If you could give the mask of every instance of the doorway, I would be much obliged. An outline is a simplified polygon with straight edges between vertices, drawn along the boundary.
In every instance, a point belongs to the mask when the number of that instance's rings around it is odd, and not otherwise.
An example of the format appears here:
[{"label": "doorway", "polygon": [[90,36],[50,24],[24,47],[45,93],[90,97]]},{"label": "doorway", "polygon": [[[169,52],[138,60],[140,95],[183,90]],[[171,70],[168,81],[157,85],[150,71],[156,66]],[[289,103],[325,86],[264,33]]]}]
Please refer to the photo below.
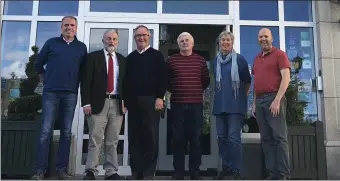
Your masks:
[{"label": "doorway", "polygon": [[[218,36],[222,31],[231,29],[231,26],[227,25],[195,25],[173,24],[160,24],[159,43],[159,49],[162,53],[165,59],[174,54],[179,52],[177,41],[178,35],[183,32],[188,32],[194,37],[194,46],[193,51],[206,59],[210,73],[211,71],[211,60],[213,60],[218,50],[218,44],[217,40]],[[211,109],[213,101],[213,93],[212,89],[214,81],[211,80],[211,85],[204,91],[204,122],[202,140],[202,162],[200,170],[205,171],[211,168],[216,169],[218,165],[219,156],[218,155],[218,148],[216,138],[216,130],[214,118],[211,114]],[[172,152],[172,129],[171,106],[168,100],[167,103],[167,107],[165,117],[160,122],[159,152],[158,171],[173,171],[172,159],[173,161]],[[188,154],[188,150],[186,150],[185,165],[186,170],[188,170],[188,163],[189,159]],[[166,95],[166,100],[170,99],[168,92]]]},{"label": "doorway", "polygon": [[[84,42],[87,46],[88,52],[92,52],[98,50],[103,49],[102,38],[105,31],[109,29],[117,29],[119,36],[119,44],[117,50],[119,53],[126,57],[130,53],[136,49],[136,45],[134,41],[133,34],[136,27],[141,24],[119,23],[86,23],[85,25]],[[89,131],[88,129],[87,120],[83,113],[82,107],[78,107],[78,114],[79,118],[77,128],[77,143],[76,166],[76,174],[84,174],[88,150]],[[131,170],[129,164],[128,137],[128,131],[127,127],[128,121],[128,112],[124,118],[119,138],[118,148],[117,146],[119,169],[118,174],[122,176],[127,176],[131,175]],[[158,50],[158,33],[154,32],[159,32],[159,28],[158,24],[142,24],[150,29],[150,46]],[[104,175],[105,171],[103,168],[104,156],[104,144],[103,144],[100,155],[100,164],[97,169],[99,170],[99,175]]]}]

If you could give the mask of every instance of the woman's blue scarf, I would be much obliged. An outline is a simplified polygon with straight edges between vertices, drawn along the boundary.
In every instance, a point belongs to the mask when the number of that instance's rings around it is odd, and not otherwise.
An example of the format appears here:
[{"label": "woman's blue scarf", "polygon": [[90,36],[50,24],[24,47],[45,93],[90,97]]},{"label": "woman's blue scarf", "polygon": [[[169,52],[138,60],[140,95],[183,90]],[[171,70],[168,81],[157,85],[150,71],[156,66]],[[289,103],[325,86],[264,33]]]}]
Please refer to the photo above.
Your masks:
[{"label": "woman's blue scarf", "polygon": [[217,54],[217,58],[216,75],[216,79],[217,85],[216,85],[218,90],[221,90],[221,86],[220,82],[222,78],[221,68],[221,64],[227,64],[230,60],[232,64],[231,69],[232,88],[233,88],[234,95],[235,99],[238,94],[238,91],[240,86],[240,82],[238,65],[237,60],[237,54],[235,50],[233,48],[232,51],[228,54],[226,55],[224,59],[223,59],[222,55],[223,56],[221,51]]}]

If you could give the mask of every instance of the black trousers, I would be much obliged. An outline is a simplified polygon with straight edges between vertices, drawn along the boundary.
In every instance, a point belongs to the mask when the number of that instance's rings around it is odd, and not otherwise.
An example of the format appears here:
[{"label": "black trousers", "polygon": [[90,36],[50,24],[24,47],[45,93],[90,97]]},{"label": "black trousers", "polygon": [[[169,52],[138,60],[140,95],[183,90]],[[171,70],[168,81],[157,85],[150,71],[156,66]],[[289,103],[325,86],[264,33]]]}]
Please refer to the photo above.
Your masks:
[{"label": "black trousers", "polygon": [[128,135],[130,158],[130,164],[133,175],[138,174],[143,174],[144,177],[154,176],[156,169],[157,162],[158,156],[159,126],[160,116],[160,112],[155,110],[155,104],[156,96],[138,96],[140,97],[130,98],[128,106]]},{"label": "black trousers", "polygon": [[189,170],[190,174],[194,174],[198,171],[201,164],[202,150],[201,143],[201,139],[203,124],[203,104],[182,104],[173,103],[171,106],[171,110],[173,122],[172,128],[173,134],[173,165],[175,172],[179,173],[184,174],[185,168],[185,147],[189,141]]}]

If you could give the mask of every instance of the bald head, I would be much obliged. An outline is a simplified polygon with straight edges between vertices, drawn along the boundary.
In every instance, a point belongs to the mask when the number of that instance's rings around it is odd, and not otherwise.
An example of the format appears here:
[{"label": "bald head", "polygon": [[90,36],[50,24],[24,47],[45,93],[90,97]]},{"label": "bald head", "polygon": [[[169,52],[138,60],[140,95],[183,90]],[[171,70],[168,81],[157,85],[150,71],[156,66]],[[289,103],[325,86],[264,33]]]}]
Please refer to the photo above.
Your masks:
[{"label": "bald head", "polygon": [[263,52],[269,52],[272,47],[273,39],[271,30],[267,28],[262,28],[259,32],[258,36],[258,40]]}]

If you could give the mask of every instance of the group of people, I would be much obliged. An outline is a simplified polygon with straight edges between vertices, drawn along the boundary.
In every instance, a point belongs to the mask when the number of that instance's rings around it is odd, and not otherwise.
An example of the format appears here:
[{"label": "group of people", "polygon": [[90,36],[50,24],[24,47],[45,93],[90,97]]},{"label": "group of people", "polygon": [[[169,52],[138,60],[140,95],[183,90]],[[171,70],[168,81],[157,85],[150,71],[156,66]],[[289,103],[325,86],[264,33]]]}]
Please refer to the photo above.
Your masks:
[{"label": "group of people", "polygon": [[[241,130],[247,109],[247,99],[251,82],[251,76],[246,59],[234,50],[234,34],[224,30],[219,36],[219,50],[213,62],[213,73],[210,75],[205,59],[193,52],[194,38],[187,32],[181,33],[177,39],[180,52],[165,60],[161,52],[150,46],[150,31],[145,25],[135,27],[134,38],[137,48],[126,57],[116,51],[119,43],[119,32],[115,29],[105,31],[102,38],[103,49],[88,53],[86,45],[77,39],[77,18],[70,16],[62,18],[61,36],[47,40],[39,54],[35,67],[44,86],[42,108],[42,128],[39,140],[36,163],[32,179],[38,180],[43,179],[47,168],[50,139],[54,121],[59,121],[61,125],[59,146],[56,161],[57,178],[67,180],[71,178],[67,171],[71,138],[71,129],[80,85],[81,104],[89,126],[89,141],[84,180],[94,180],[98,173],[99,157],[102,144],[104,144],[105,162],[103,166],[106,180],[119,180],[123,179],[118,173],[118,164],[117,147],[124,114],[128,111],[128,136],[132,179],[141,180],[152,180],[155,175],[158,157],[158,141],[160,114],[165,109],[164,96],[167,91],[171,94],[170,103],[173,122],[173,161],[174,173],[172,179],[183,180],[185,175],[185,147],[189,142],[189,171],[191,180],[200,180],[200,169],[202,153],[201,138],[203,123],[203,91],[210,85],[211,77],[214,82],[214,100],[212,112],[216,119],[219,153],[222,160],[222,170],[214,179],[220,180],[231,179],[241,179],[242,146],[241,141]],[[287,130],[285,119],[286,100],[284,95],[290,81],[290,63],[285,53],[272,45],[273,39],[270,29],[264,28],[259,31],[258,40],[262,50],[255,58],[252,73],[254,77],[254,95],[253,114],[259,125],[266,167],[269,172],[267,179],[284,179],[289,177]]]}]

